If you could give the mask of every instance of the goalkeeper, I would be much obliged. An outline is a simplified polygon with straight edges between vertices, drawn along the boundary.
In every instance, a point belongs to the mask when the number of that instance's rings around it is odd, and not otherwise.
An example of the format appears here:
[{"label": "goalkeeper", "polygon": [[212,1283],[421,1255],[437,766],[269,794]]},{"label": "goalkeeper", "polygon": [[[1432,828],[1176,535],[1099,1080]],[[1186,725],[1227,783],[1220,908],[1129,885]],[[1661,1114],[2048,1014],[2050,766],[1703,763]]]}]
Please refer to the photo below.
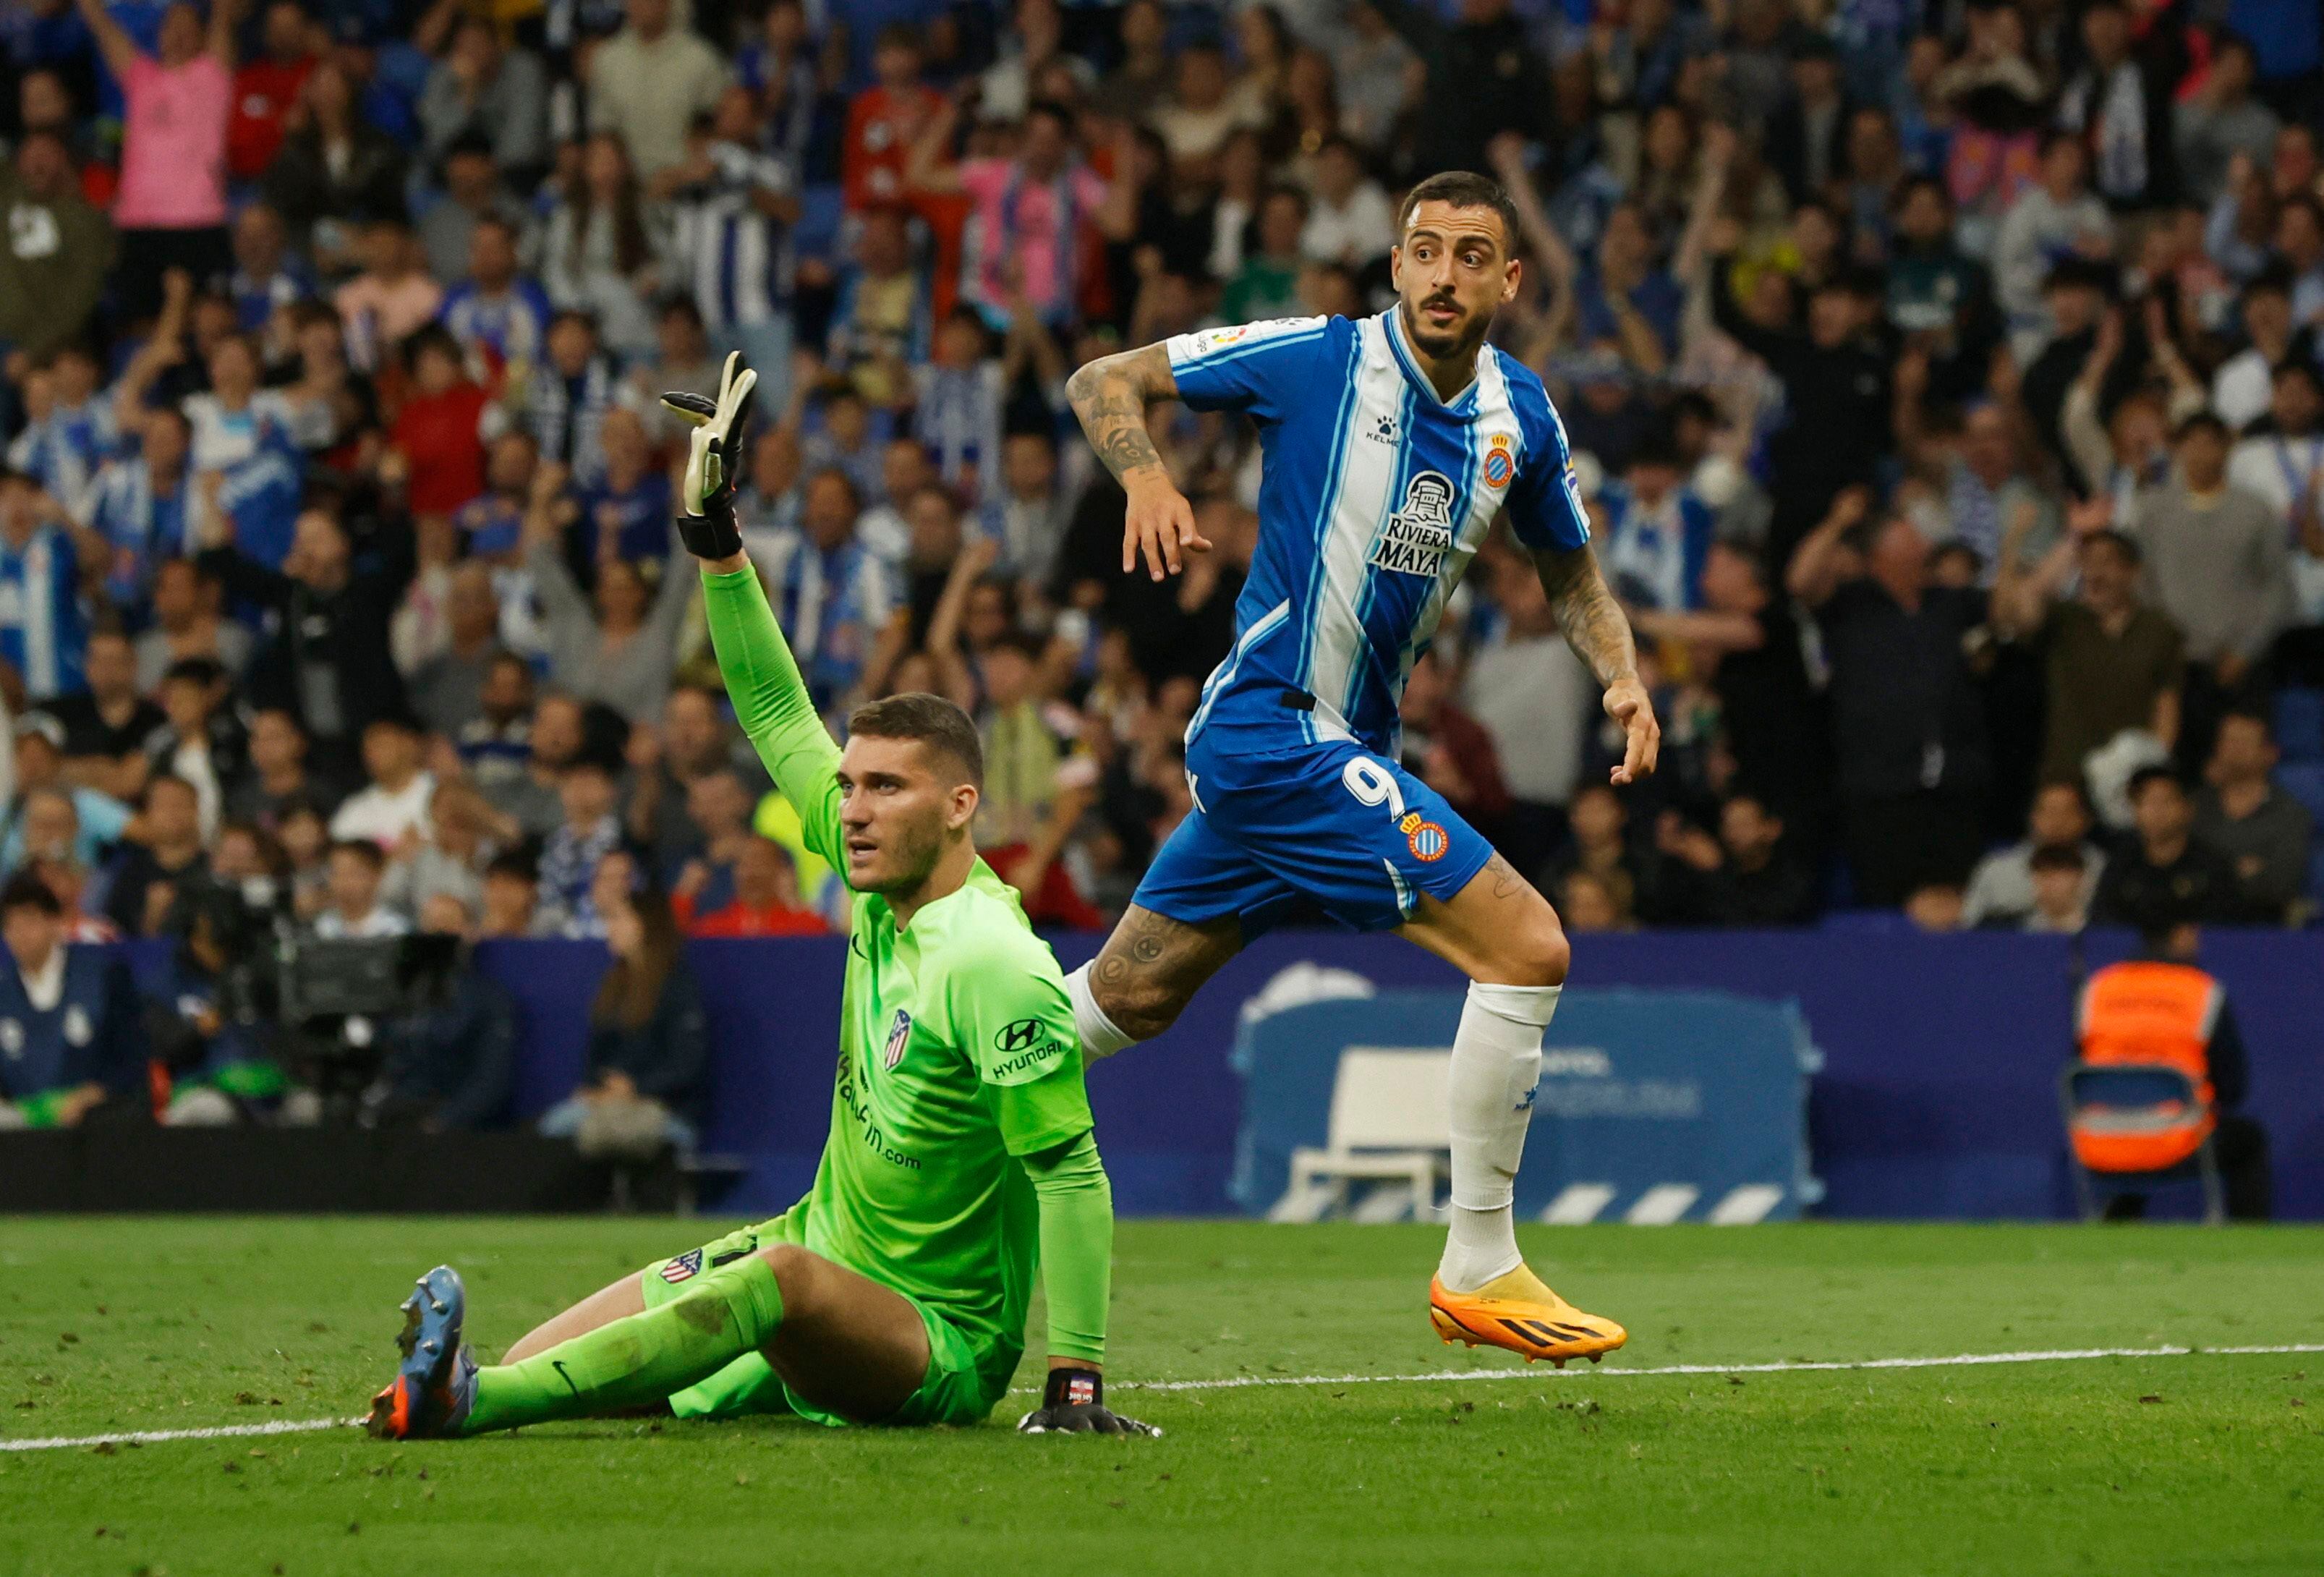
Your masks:
[{"label": "goalkeeper", "polygon": [[959,707],[930,695],[900,695],[856,710],[844,752],[825,733],[740,542],[732,504],[754,375],[729,357],[718,401],[667,397],[695,425],[679,531],[702,567],[709,631],[741,722],[781,789],[801,814],[808,845],[843,872],[854,895],[831,1132],[810,1193],[783,1215],[649,1267],[601,1290],[524,1337],[498,1365],[479,1369],[462,1342],[465,1290],[449,1267],[430,1272],[407,1304],[401,1369],[374,1400],[369,1428],[384,1438],[461,1436],[559,1419],[667,1409],[683,1418],[784,1411],[826,1424],[976,1424],[1001,1400],[1019,1363],[1036,1264],[1047,1278],[1049,1372],[1042,1406],[1024,1417],[1023,1429],[1153,1433],[1102,1406],[1102,1373],[1113,1227],[1110,1185],[1096,1150],[1071,1008],[1058,964],[969,839],[982,771],[978,734]]}]

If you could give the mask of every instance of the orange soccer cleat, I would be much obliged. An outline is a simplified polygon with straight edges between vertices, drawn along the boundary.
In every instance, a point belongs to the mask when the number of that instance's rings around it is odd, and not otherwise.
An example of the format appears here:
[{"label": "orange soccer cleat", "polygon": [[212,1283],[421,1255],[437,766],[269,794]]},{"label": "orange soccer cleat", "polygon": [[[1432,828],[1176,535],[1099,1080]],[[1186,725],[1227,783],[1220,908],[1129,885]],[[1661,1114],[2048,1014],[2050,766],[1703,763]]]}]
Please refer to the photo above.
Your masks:
[{"label": "orange soccer cleat", "polygon": [[1443,1342],[1501,1347],[1532,1360],[1546,1359],[1561,1369],[1568,1359],[1585,1357],[1596,1363],[1604,1352],[1622,1347],[1628,1339],[1624,1328],[1612,1321],[1578,1310],[1548,1287],[1523,1264],[1471,1293],[1454,1293],[1433,1277],[1430,1291],[1430,1321]]}]

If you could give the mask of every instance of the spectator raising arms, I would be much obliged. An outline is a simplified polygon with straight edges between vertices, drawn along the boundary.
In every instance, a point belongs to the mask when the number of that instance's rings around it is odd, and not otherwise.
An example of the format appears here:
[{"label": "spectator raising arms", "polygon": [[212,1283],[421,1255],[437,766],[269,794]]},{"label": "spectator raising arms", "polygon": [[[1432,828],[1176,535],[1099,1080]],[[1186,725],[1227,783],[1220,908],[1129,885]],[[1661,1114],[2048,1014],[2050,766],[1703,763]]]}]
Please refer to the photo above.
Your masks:
[{"label": "spectator raising arms", "polygon": [[242,0],[215,0],[207,30],[190,0],[174,0],[163,10],[155,51],[141,50],[100,0],[78,0],[79,10],[122,93],[125,106],[121,172],[113,220],[122,232],[120,292],[131,317],[151,315],[160,305],[162,276],[170,269],[182,269],[200,283],[230,272],[233,259],[227,235],[226,140],[233,97],[234,44]]},{"label": "spectator raising arms", "polygon": [[[843,888],[732,731],[669,524],[688,429],[659,396],[715,390],[730,350],[758,374],[758,420],[736,450],[738,529],[821,715],[918,688],[968,706],[994,763],[983,852],[1047,920],[1096,925],[1129,901],[1157,847],[1194,809],[1182,742],[1260,609],[1242,609],[1277,427],[1157,399],[1138,431],[1208,545],[1159,581],[1120,564],[1123,490],[1066,420],[1068,381],[1130,344],[1222,357],[1390,308],[1400,208],[1421,179],[1458,169],[1489,174],[1520,252],[1492,342],[1552,397],[1572,465],[1559,479],[1639,641],[1639,678],[1671,723],[1663,771],[1609,795],[1607,727],[1503,510],[1436,519],[1501,464],[1445,451],[1391,507],[1397,553],[1459,549],[1434,638],[1379,671],[1401,695],[1401,759],[1586,927],[1794,922],[1831,908],[1909,907],[1915,924],[2073,929],[2161,903],[2183,875],[2215,921],[2302,923],[2324,899],[2310,834],[2324,665],[2324,208],[2312,1],[1985,0],[1950,5],[1664,1],[1359,0],[1333,4],[625,0],[321,7],[285,0],[37,0],[0,28],[0,693],[10,718],[0,875],[39,874],[87,936],[175,925],[185,872],[270,872],[301,918],[388,915],[490,936],[597,933],[596,865],[623,843],[697,927],[755,934],[834,918]],[[385,852],[376,903],[330,903],[333,828]],[[1425,403],[1349,428],[1349,467],[1391,455],[1430,419]],[[1470,433],[1492,430],[1490,380],[1448,398]],[[421,1068],[406,1109],[478,1107]],[[2132,773],[2164,762],[2192,796],[2180,841],[2169,787]]]}]

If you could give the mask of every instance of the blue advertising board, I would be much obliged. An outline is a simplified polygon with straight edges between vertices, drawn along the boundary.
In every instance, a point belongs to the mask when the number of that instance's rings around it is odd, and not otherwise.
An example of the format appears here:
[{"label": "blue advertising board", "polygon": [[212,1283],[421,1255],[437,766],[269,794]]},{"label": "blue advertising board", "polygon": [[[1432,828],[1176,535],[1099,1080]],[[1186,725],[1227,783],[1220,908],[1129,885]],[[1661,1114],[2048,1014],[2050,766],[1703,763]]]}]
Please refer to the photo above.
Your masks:
[{"label": "blue advertising board", "polygon": [[[1595,1220],[1748,1222],[1795,1219],[1818,1191],[1809,1174],[1805,1111],[1813,1055],[1797,1008],[1710,991],[1567,991],[1548,1032],[1517,1203],[1519,1217],[1578,1223]],[[1438,1056],[1450,1047],[1465,998],[1454,991],[1394,991],[1306,1003],[1245,1017],[1234,1056],[1245,1087],[1231,1193],[1246,1212],[1267,1215],[1286,1199],[1295,1150],[1328,1148],[1333,1100],[1350,1048]]]}]

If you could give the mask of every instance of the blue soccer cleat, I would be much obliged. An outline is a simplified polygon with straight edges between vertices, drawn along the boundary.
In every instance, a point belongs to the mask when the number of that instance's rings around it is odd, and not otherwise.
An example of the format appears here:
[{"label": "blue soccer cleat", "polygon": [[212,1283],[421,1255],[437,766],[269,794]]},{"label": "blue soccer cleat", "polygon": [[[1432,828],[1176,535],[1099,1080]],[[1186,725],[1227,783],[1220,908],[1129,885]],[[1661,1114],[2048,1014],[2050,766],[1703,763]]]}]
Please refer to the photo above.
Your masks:
[{"label": "blue soccer cleat", "polygon": [[407,1320],[396,1341],[405,1358],[394,1379],[375,1396],[366,1426],[370,1434],[382,1439],[445,1438],[457,1435],[473,1403],[477,1366],[463,1342],[466,1290],[456,1270],[440,1265],[418,1282],[416,1292],[401,1305]]}]

